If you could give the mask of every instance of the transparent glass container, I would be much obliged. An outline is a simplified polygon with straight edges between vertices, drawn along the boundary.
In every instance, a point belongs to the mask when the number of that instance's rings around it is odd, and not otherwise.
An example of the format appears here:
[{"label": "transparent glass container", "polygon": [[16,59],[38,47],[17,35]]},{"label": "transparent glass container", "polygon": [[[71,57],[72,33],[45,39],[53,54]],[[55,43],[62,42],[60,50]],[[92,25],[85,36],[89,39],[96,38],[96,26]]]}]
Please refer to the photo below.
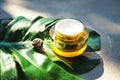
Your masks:
[{"label": "transparent glass container", "polygon": [[89,33],[85,27],[80,21],[73,19],[63,19],[56,23],[55,27],[54,25],[54,31],[52,28],[52,33],[51,37],[52,37],[51,47],[54,52],[59,55],[65,57],[73,57],[77,56],[81,54],[86,50],[87,46],[87,41],[89,34]]}]

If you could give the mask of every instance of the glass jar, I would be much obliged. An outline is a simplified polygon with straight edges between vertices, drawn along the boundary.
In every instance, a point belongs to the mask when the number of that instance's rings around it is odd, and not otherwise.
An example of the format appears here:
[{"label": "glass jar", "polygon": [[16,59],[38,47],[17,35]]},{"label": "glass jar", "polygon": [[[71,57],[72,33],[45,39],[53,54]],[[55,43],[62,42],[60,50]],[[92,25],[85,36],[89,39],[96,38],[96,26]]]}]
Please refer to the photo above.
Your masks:
[{"label": "glass jar", "polygon": [[73,57],[77,56],[81,54],[86,50],[87,46],[87,41],[89,34],[89,33],[81,22],[75,19],[64,19],[59,21],[55,24],[54,29],[54,31],[52,35],[52,39],[51,46],[52,50],[57,54],[64,57]]}]

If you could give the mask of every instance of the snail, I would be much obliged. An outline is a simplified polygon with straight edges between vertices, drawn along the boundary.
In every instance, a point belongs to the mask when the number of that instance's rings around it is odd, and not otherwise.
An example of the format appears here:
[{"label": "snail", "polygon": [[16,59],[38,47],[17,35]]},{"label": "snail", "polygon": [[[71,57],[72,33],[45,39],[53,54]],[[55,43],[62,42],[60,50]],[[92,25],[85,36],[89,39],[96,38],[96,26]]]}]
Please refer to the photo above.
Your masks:
[{"label": "snail", "polygon": [[35,48],[39,49],[41,52],[45,53],[43,46],[43,40],[39,38],[35,38],[34,40],[33,38],[32,44]]}]

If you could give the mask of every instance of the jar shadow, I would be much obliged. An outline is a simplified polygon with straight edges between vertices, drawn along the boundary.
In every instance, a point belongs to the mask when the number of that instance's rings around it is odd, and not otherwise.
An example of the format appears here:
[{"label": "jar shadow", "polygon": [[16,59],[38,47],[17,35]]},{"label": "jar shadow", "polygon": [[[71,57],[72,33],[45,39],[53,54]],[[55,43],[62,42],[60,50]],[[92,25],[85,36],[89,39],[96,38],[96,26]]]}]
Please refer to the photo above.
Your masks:
[{"label": "jar shadow", "polygon": [[91,58],[95,59],[93,58],[98,59],[99,57],[100,60],[98,64],[92,69],[88,72],[84,74],[79,74],[77,75],[85,79],[86,80],[95,80],[103,75],[104,71],[104,64],[103,60],[100,55],[95,52],[87,52],[83,55],[88,57]]}]

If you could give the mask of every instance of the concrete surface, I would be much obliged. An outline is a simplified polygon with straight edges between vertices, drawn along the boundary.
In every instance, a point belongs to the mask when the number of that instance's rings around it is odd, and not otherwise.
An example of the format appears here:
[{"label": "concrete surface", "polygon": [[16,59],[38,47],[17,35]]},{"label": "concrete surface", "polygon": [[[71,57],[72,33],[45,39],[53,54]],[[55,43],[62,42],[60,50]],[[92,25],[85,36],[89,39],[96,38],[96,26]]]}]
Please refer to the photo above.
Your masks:
[{"label": "concrete surface", "polygon": [[100,33],[101,36],[102,48],[100,51],[93,53],[92,52],[89,56],[101,57],[102,58],[101,63],[94,68],[94,69],[87,73],[78,75],[81,77],[86,79],[84,80],[120,80],[120,38],[120,0],[30,0],[0,0],[0,18],[16,17],[20,15],[22,15],[28,18],[32,19],[39,15],[41,16],[48,17],[52,17],[56,18],[60,17],[69,18],[77,18],[81,20],[86,26],[96,30],[96,31]]}]

